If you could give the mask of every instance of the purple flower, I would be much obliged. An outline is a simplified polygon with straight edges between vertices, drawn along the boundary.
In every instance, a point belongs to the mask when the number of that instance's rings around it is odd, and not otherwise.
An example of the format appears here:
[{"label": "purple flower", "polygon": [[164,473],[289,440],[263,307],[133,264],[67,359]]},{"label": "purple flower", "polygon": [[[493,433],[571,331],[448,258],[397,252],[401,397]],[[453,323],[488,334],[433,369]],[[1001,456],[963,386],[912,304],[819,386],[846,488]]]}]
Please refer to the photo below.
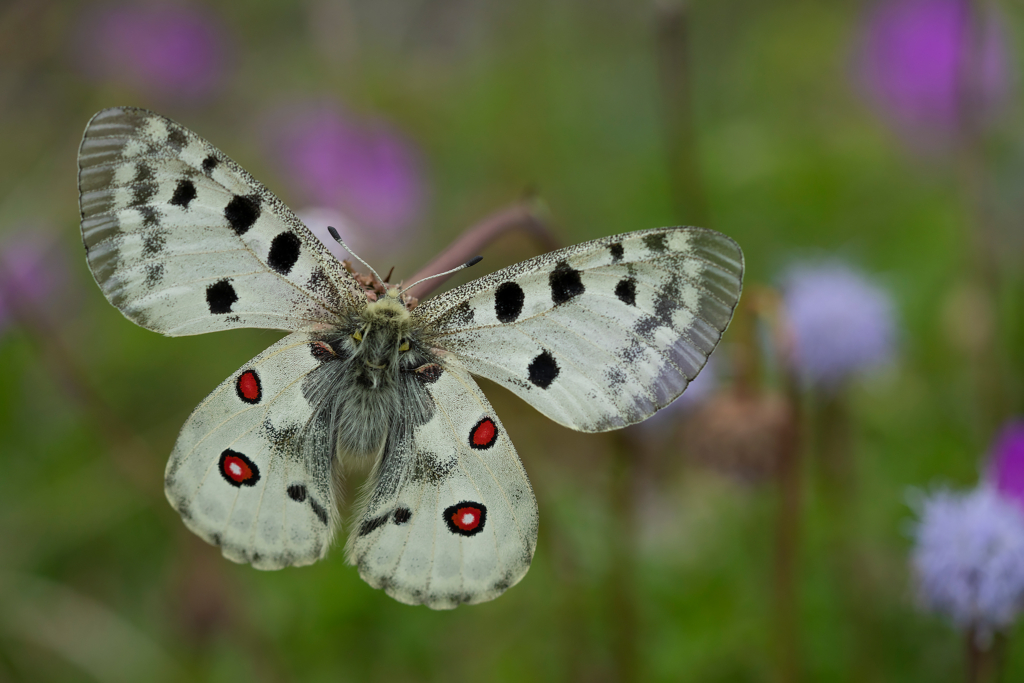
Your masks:
[{"label": "purple flower", "polygon": [[965,494],[939,490],[921,500],[911,563],[917,576],[921,598],[927,608],[950,617],[960,629],[973,629],[984,643],[996,631],[1005,629],[1013,623],[1024,604],[1024,515],[1016,506],[990,487],[984,486]]},{"label": "purple flower", "polygon": [[55,307],[66,301],[66,297],[57,295],[63,291],[67,282],[67,264],[63,253],[51,236],[35,231],[25,231],[4,238],[0,243],[0,331],[4,328],[15,315],[28,313],[37,314],[42,310]]},{"label": "purple flower", "polygon": [[989,479],[1001,495],[1017,504],[1024,512],[1024,421],[1018,419],[1010,422],[1005,426],[997,438],[993,448]]},{"label": "purple flower", "polygon": [[223,81],[226,73],[230,42],[226,31],[219,21],[202,8],[170,5],[141,6],[123,5],[103,10],[81,21],[78,38],[79,62],[88,75],[97,81],[109,81],[130,87],[157,98],[201,100],[214,94]]},{"label": "purple flower", "polygon": [[835,262],[816,265],[803,265],[792,268],[784,279],[783,289],[785,309],[793,339],[790,362],[811,383],[826,388],[835,388],[851,375],[882,365],[893,357],[896,338],[896,327],[893,304],[887,292],[847,265]]},{"label": "purple flower", "polygon": [[313,205],[340,210],[356,224],[369,231],[375,242],[385,247],[394,247],[402,234],[418,217],[423,204],[425,191],[419,154],[410,141],[384,121],[359,119],[330,104],[313,104],[281,111],[271,117],[269,137],[273,153],[283,169],[283,176],[299,199]]},{"label": "purple flower", "polygon": [[859,81],[881,114],[912,139],[920,139],[936,133],[952,133],[960,125],[966,104],[978,113],[988,112],[1005,97],[1009,83],[1007,47],[998,15],[988,12],[978,27],[972,27],[971,0],[896,0],[877,4],[867,17],[861,38],[858,59]]}]

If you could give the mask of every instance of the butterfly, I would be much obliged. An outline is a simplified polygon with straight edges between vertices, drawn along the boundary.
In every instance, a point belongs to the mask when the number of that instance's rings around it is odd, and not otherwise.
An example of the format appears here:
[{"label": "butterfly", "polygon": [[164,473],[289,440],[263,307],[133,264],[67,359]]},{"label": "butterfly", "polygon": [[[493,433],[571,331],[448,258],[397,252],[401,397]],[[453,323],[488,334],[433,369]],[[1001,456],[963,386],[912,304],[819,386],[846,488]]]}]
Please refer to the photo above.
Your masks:
[{"label": "butterfly", "polygon": [[89,267],[106,298],[133,323],[171,337],[247,327],[285,330],[289,334],[233,373],[194,410],[180,432],[165,472],[165,495],[189,528],[233,561],[268,570],[311,564],[325,556],[339,525],[337,508],[343,462],[373,462],[344,552],[364,580],[402,602],[442,609],[494,599],[525,576],[537,545],[538,509],[533,490],[508,434],[472,376],[492,379],[565,428],[597,433],[638,423],[676,399],[702,368],[731,319],[741,291],[744,258],[736,242],[717,232],[693,227],[642,230],[585,242],[512,265],[412,306],[400,288],[376,282],[378,293],[369,292],[282,202],[226,155],[185,127],[147,110],[125,107],[99,111],[87,125],[78,156],[81,227]]}]

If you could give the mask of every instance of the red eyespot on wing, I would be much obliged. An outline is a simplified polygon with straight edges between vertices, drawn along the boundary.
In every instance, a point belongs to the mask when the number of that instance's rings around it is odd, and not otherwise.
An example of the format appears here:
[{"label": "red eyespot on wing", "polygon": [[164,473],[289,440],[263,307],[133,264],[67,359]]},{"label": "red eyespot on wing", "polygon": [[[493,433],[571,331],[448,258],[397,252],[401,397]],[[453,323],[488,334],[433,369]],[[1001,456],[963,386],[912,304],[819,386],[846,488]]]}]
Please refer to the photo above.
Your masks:
[{"label": "red eyespot on wing", "polygon": [[236,391],[239,397],[243,402],[251,404],[258,404],[262,396],[262,391],[261,384],[258,374],[253,370],[247,370],[240,375],[236,383]]},{"label": "red eyespot on wing", "polygon": [[469,442],[471,447],[475,449],[487,449],[494,445],[496,441],[498,432],[495,423],[489,418],[485,417],[476,424],[471,431]]},{"label": "red eyespot on wing", "polygon": [[224,479],[234,487],[247,486],[254,486],[260,479],[259,469],[246,455],[230,449],[226,449],[222,452],[219,463],[219,469]]},{"label": "red eyespot on wing", "polygon": [[446,508],[443,515],[449,529],[453,533],[464,536],[472,536],[483,530],[486,518],[486,508],[483,504],[472,502],[461,502]]}]

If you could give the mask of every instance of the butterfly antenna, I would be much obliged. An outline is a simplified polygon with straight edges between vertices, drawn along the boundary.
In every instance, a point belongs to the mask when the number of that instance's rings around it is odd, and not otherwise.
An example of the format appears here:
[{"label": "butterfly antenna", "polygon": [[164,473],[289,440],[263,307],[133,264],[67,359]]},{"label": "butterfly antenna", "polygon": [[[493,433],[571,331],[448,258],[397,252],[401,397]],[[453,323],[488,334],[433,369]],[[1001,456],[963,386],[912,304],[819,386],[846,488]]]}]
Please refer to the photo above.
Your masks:
[{"label": "butterfly antenna", "polygon": [[368,268],[369,270],[377,279],[382,285],[386,283],[371,266],[354,252],[345,244],[337,230],[334,227],[328,226],[328,230],[331,236],[347,251],[356,259]]},{"label": "butterfly antenna", "polygon": [[427,280],[455,273],[478,263],[482,260],[483,256],[476,256],[465,263],[457,267],[447,271],[423,278],[404,288],[399,295],[403,294],[413,287]]}]

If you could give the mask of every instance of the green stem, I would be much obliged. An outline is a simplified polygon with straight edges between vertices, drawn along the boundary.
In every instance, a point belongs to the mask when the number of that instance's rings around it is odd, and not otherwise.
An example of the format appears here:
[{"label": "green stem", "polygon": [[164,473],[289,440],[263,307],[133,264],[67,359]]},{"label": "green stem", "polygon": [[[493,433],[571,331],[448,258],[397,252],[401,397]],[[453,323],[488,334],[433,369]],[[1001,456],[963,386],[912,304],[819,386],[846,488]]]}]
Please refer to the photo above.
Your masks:
[{"label": "green stem", "polygon": [[695,225],[705,225],[707,218],[707,207],[696,147],[693,120],[691,60],[690,53],[691,47],[689,26],[690,4],[687,0],[667,1],[656,4],[656,45],[661,95],[662,115],[672,193],[676,208],[684,222]]},{"label": "green stem", "polygon": [[618,681],[639,681],[637,642],[638,617],[636,611],[636,562],[637,546],[635,542],[636,524],[634,464],[630,454],[637,451],[628,433],[620,430],[612,433],[610,497],[614,526],[612,537],[612,550],[610,580],[610,589],[612,621],[612,653]]}]

